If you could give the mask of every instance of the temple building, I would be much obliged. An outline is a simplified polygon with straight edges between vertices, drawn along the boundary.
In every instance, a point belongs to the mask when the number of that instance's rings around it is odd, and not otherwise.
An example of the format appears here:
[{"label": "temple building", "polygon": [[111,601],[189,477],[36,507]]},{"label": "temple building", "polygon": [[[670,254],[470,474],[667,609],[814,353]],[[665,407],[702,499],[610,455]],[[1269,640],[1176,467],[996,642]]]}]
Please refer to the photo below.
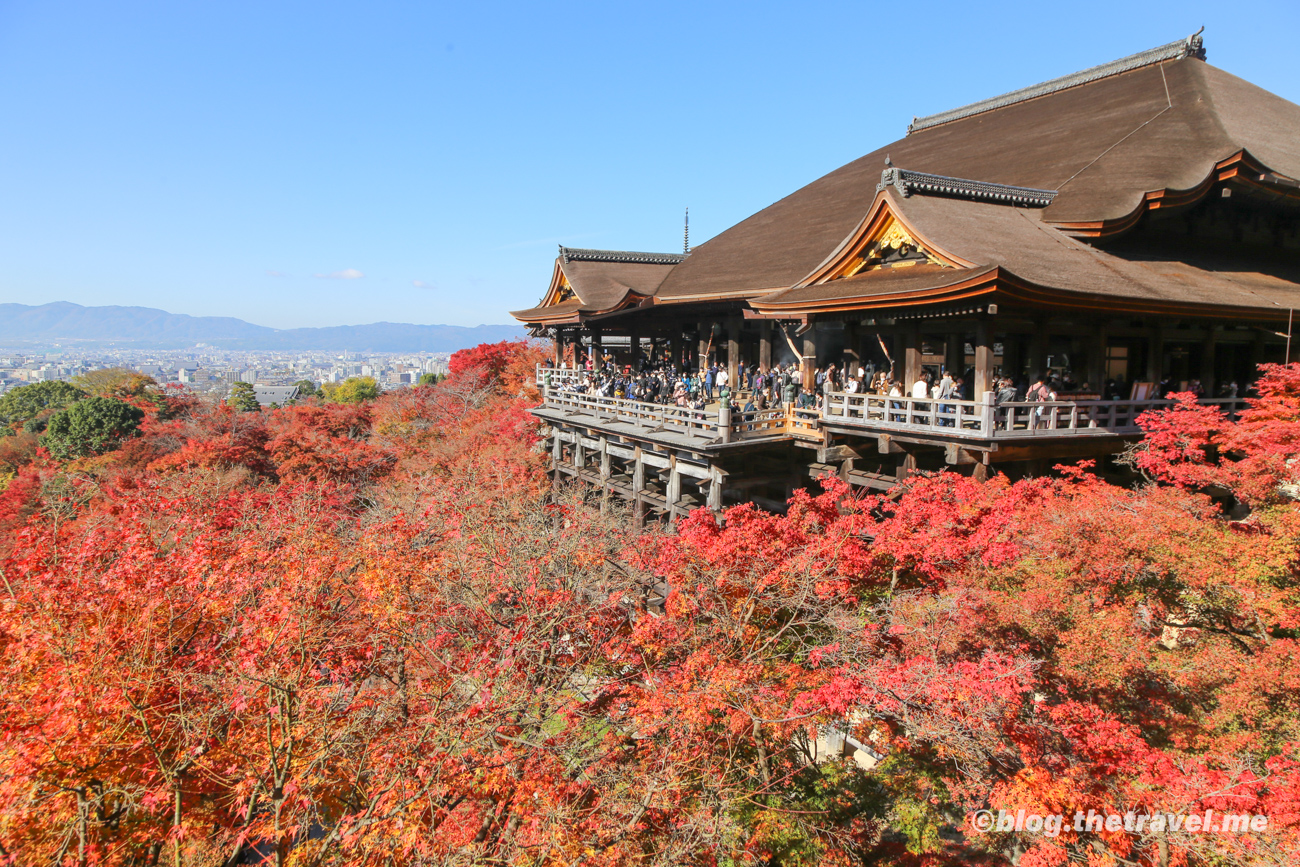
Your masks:
[{"label": "temple building", "polygon": [[[1159,389],[1199,389],[1230,411],[1247,392],[1259,363],[1288,360],[1293,307],[1300,303],[1300,107],[1206,63],[1201,34],[1038,85],[913,121],[904,137],[826,175],[684,254],[562,249],[541,304],[512,315],[557,345],[545,401],[534,413],[549,424],[557,474],[583,478],[658,515],[746,500],[774,505],[813,476],[832,471],[854,484],[883,490],[916,469],[1039,471],[1057,461],[1115,454],[1137,433],[1136,416],[1162,399]],[[828,364],[866,373],[858,392],[823,388],[814,409],[770,408],[740,415],[731,406],[692,409],[596,395],[574,386],[586,361],[612,357],[622,369],[668,364],[681,373],[717,364],[743,386],[746,371],[793,363],[805,389]],[[925,373],[962,378],[965,392],[951,399],[911,396]],[[902,396],[862,392],[876,372],[902,384]],[[1040,379],[1053,381],[1053,400],[1026,401],[1023,387]],[[1019,382],[1021,400],[998,399],[999,382]]]}]

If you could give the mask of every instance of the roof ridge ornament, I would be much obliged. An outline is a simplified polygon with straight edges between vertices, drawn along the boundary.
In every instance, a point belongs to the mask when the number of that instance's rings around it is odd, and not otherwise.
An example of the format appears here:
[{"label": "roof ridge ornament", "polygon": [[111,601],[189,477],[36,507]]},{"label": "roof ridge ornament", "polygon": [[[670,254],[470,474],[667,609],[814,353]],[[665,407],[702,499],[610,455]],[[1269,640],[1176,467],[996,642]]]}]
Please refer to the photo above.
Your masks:
[{"label": "roof ridge ornament", "polygon": [[1160,62],[1190,57],[1201,60],[1207,58],[1202,37],[1203,26],[1197,32],[1183,39],[1074,73],[950,110],[922,117],[914,117],[908,128],[908,134],[1057,92]]},{"label": "roof ridge ornament", "polygon": [[1045,207],[1051,204],[1059,191],[1006,185],[968,179],[956,178],[913,171],[894,167],[887,156],[877,193],[892,185],[906,198],[916,193],[1031,207]]},{"label": "roof ridge ornament", "polygon": [[629,263],[642,264],[678,264],[686,258],[688,254],[680,253],[663,253],[601,250],[577,248],[568,248],[560,245],[560,257],[562,264],[579,261]]}]

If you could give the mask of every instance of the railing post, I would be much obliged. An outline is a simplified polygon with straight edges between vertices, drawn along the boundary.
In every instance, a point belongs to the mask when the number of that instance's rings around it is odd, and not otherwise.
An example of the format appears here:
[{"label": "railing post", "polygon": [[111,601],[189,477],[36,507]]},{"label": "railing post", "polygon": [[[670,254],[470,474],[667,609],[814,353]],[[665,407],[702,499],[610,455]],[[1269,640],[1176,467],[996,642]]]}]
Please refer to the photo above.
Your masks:
[{"label": "railing post", "polygon": [[719,410],[719,425],[723,444],[732,442],[731,415],[732,415],[729,400],[722,403]]}]

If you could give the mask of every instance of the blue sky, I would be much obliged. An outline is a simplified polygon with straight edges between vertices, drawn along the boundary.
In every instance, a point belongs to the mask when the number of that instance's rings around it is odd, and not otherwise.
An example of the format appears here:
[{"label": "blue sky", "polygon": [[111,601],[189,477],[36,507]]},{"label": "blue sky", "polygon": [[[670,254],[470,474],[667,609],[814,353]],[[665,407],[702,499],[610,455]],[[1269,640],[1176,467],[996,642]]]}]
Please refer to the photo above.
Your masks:
[{"label": "blue sky", "polygon": [[692,242],[701,242],[809,181],[902,135],[912,119],[1179,39],[1204,24],[1209,62],[1300,103],[1300,60],[1279,35],[1300,29],[1300,2],[1252,2],[1246,16],[1219,2],[1035,3],[597,3],[593,4],[255,2],[4,2],[0,2],[0,301],[146,305],[196,315],[230,315],[277,327],[396,321],[469,325],[508,322],[507,310],[533,306],[547,285],[556,245],[680,251],[683,207],[691,206]]}]

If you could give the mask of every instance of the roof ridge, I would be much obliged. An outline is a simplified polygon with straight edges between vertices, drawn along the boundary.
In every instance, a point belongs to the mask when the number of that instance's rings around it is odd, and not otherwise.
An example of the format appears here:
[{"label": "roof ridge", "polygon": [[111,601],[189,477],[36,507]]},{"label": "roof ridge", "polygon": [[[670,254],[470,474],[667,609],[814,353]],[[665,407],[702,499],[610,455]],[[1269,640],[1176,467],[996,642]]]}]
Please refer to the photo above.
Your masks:
[{"label": "roof ridge", "polygon": [[892,185],[898,189],[905,198],[916,192],[926,194],[948,196],[983,201],[1032,207],[1046,207],[1051,203],[1059,191],[1007,185],[975,180],[949,177],[893,167],[887,156],[886,165],[877,188],[877,193]]},{"label": "roof ridge", "polygon": [[1204,61],[1206,54],[1201,35],[1203,27],[1189,37],[1074,73],[946,111],[923,117],[915,117],[908,128],[908,134],[1046,95],[1163,61],[1191,57]]},{"label": "roof ridge", "polygon": [[586,249],[582,248],[569,248],[559,245],[559,256],[563,263],[575,261],[613,262],[655,264],[678,264],[690,254]]}]

